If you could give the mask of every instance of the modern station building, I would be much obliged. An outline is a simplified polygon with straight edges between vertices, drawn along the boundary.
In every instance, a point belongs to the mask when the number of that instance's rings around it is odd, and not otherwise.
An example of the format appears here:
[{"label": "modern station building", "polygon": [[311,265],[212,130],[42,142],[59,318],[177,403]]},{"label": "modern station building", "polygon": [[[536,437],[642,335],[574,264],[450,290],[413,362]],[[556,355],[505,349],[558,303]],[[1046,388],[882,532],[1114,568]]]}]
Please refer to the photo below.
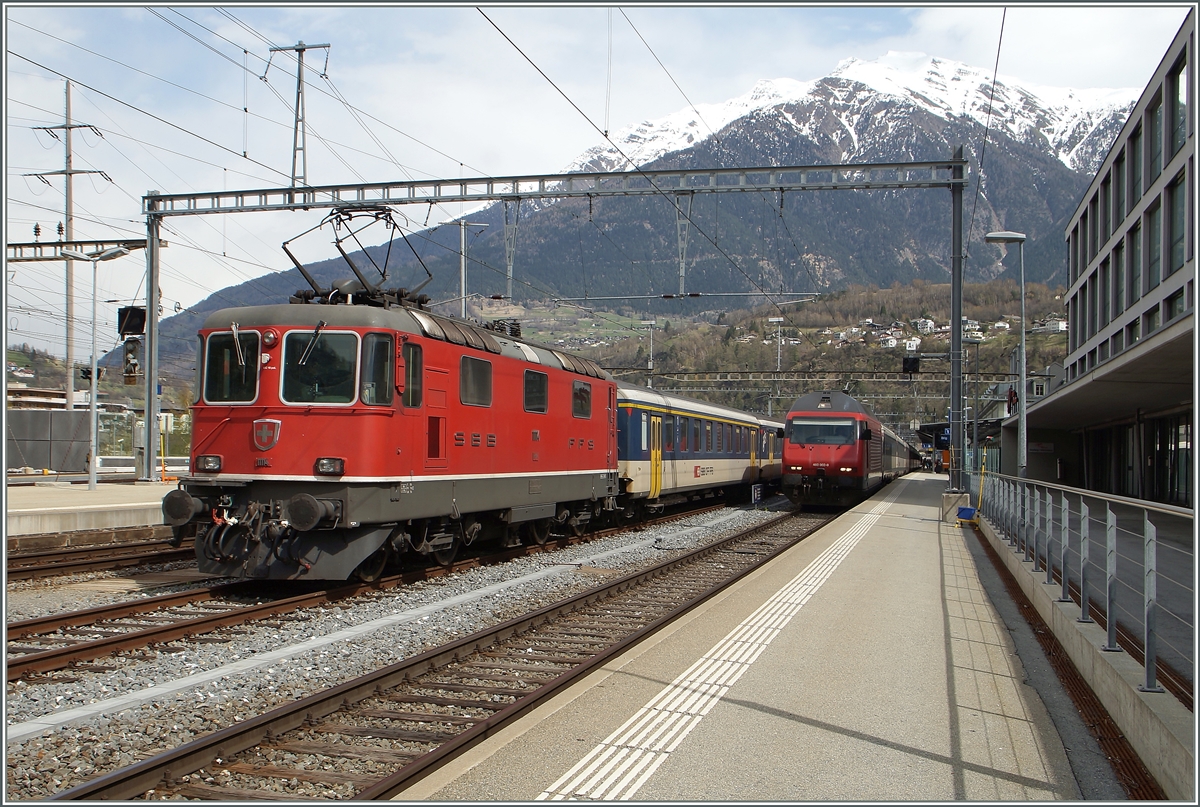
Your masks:
[{"label": "modern station building", "polygon": [[[1195,181],[1195,9],[1191,10],[1079,204],[1065,232],[1071,285],[1068,292],[1069,348],[1059,386],[1040,399],[1031,394],[1027,406],[1029,478],[1192,508],[1195,484],[1192,452],[1194,369]],[[1017,419],[1011,416],[1003,423],[1004,473],[1016,474]]]}]

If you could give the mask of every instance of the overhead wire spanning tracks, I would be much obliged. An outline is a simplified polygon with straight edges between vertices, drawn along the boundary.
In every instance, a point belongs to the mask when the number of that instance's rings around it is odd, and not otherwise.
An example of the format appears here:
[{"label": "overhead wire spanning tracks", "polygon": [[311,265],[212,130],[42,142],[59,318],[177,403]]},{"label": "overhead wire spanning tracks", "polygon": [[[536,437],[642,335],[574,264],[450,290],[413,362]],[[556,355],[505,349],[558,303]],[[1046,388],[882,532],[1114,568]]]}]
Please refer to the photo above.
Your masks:
[{"label": "overhead wire spanning tracks", "polygon": [[143,198],[143,214],[162,216],[307,209],[327,206],[436,204],[535,199],[733,192],[777,192],[823,190],[877,190],[966,186],[967,178],[953,174],[964,169],[967,161],[954,159],[941,161],[851,165],[827,165],[685,170],[608,172],[421,180],[172,194],[151,193]]},{"label": "overhead wire spanning tracks", "polygon": [[[912,374],[900,372],[865,371],[673,371],[655,373],[655,378],[680,382],[800,382],[842,383],[849,381],[883,382],[888,381],[914,381],[948,383],[951,377],[949,372]],[[1008,383],[1018,376],[1008,373],[969,374],[970,380],[985,383]]]}]

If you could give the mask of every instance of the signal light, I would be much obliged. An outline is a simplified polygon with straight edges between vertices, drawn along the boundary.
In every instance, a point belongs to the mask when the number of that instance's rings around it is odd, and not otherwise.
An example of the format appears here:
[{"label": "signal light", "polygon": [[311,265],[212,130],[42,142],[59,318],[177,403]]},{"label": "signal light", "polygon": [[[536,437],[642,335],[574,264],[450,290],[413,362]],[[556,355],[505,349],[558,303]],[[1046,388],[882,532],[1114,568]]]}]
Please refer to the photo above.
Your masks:
[{"label": "signal light", "polygon": [[126,385],[136,385],[141,372],[140,353],[141,340],[135,337],[130,337],[125,340],[123,348],[124,361],[123,368],[124,379]]},{"label": "signal light", "polygon": [[146,307],[132,306],[118,308],[118,332],[122,338],[133,335],[141,335],[145,333],[146,313]]}]

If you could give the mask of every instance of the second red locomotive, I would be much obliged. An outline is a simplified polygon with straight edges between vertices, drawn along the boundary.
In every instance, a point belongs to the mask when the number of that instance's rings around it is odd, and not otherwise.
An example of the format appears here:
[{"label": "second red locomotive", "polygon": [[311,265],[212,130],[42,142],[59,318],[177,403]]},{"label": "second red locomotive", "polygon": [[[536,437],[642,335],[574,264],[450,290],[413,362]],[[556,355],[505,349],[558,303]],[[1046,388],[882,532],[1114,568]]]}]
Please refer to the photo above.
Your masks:
[{"label": "second red locomotive", "polygon": [[848,395],[837,391],[819,391],[802,396],[795,401],[787,414],[782,459],[782,488],[790,499],[797,504],[852,504],[866,498],[892,479],[922,467],[919,452],[878,421],[861,403]]}]

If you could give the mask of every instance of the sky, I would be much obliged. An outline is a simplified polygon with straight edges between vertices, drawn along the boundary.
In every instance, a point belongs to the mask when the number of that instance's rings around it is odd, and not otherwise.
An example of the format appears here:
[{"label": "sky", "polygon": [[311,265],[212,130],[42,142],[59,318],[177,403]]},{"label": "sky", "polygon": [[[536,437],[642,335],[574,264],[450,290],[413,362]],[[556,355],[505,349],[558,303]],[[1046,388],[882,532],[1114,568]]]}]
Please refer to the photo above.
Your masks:
[{"label": "sky", "polygon": [[[869,61],[892,51],[920,52],[990,70],[998,64],[1000,74],[1043,87],[1142,88],[1188,13],[1186,5],[845,6],[622,6],[276,5],[5,5],[6,242],[29,242],[38,223],[42,241],[54,241],[65,203],[63,176],[35,174],[64,169],[64,144],[42,128],[64,123],[65,79],[72,80],[72,121],[92,127],[73,130],[73,169],[94,172],[74,176],[76,239],[145,238],[140,198],[150,189],[169,194],[290,185],[297,63],[292,52],[270,52],[269,47],[330,44],[306,51],[307,180],[314,185],[390,180],[557,173],[611,132],[697,104],[716,103],[744,94],[761,79],[817,80],[850,56]],[[164,317],[221,288],[292,266],[279,245],[319,223],[321,213],[263,213],[166,219],[160,290]],[[66,281],[62,262],[7,264],[5,306],[8,345],[31,344],[61,357],[65,353]],[[98,265],[96,325],[101,353],[116,346],[116,306],[145,303],[145,257],[138,252]],[[75,264],[76,362],[86,362],[90,344],[91,266]],[[315,235],[295,247],[304,263],[336,256],[328,236]],[[467,212],[451,205],[431,212],[430,225]]]}]

